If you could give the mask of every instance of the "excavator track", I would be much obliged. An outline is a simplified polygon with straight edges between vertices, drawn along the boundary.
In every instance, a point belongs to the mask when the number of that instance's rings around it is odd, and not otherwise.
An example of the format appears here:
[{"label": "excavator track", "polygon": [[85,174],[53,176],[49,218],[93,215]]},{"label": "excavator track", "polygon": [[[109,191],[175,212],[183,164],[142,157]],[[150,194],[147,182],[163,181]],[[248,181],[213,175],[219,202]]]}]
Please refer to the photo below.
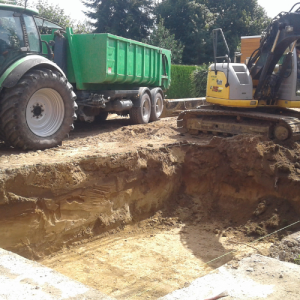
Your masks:
[{"label": "excavator track", "polygon": [[227,135],[234,135],[247,133],[250,134],[258,134],[266,136],[271,139],[279,141],[300,140],[300,112],[292,109],[273,110],[270,112],[263,108],[261,109],[258,108],[251,111],[247,110],[209,106],[204,106],[196,109],[188,110],[179,114],[177,121],[177,127],[191,134],[198,134],[199,132],[210,133],[216,135],[220,134]]}]

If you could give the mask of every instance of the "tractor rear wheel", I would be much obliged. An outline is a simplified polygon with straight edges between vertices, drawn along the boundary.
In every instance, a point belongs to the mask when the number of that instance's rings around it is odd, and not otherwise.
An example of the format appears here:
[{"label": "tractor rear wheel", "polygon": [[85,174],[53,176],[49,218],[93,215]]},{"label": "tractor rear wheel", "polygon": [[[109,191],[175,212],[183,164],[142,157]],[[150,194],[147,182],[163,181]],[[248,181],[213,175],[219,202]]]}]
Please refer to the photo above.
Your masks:
[{"label": "tractor rear wheel", "polygon": [[48,148],[56,146],[60,144],[73,128],[73,122],[76,118],[75,110],[78,108],[75,102],[76,97],[71,84],[58,72],[47,69],[40,69],[38,70],[32,70],[26,73],[13,88],[7,89],[0,103],[0,112],[1,126],[0,130],[3,133],[5,142],[14,147],[18,148],[35,150]]}]

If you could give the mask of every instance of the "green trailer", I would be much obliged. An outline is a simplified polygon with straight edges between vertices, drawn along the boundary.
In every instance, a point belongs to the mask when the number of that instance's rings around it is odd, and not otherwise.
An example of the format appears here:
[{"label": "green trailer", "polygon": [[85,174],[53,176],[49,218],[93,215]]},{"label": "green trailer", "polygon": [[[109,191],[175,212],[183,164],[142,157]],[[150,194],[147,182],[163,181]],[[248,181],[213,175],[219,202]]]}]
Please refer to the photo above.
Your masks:
[{"label": "green trailer", "polygon": [[[163,111],[164,91],[170,86],[171,55],[170,51],[109,34],[74,34],[71,28],[64,29],[57,25],[38,17],[38,11],[10,4],[0,4],[0,139],[12,146],[24,149],[43,149],[59,145],[73,127],[73,123],[77,115],[79,120],[89,122],[106,120],[108,113],[116,113],[120,115],[129,115],[133,124],[144,124],[158,119]],[[47,28],[52,34],[40,35],[38,27]]]},{"label": "green trailer", "polygon": [[42,39],[53,46],[54,62],[65,71],[68,79],[73,86],[77,97],[77,103],[79,107],[78,114],[80,120],[91,122],[105,119],[109,113],[114,113],[125,115],[129,114],[134,124],[142,124],[157,120],[163,111],[164,95],[163,91],[170,86],[171,56],[170,51],[107,33],[97,34],[74,34],[72,28],[67,28],[66,31],[58,30],[53,30],[51,35],[43,35]]}]

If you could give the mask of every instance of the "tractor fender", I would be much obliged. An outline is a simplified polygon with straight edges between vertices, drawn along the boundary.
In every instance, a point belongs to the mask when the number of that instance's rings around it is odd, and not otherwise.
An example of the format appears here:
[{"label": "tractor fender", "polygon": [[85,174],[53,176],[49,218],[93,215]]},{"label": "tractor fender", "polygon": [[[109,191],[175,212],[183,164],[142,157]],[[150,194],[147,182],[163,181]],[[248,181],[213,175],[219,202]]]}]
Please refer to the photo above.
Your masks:
[{"label": "tractor fender", "polygon": [[154,107],[155,105],[155,101],[154,103],[155,97],[155,96],[158,92],[159,93],[161,94],[163,99],[164,99],[164,94],[161,88],[160,87],[156,87],[156,88],[151,89],[151,106]]},{"label": "tractor fender", "polygon": [[148,94],[151,99],[151,93],[148,87],[140,87],[138,91],[137,98],[134,102],[133,100],[133,107],[141,107],[141,102],[142,96],[146,93]]},{"label": "tractor fender", "polygon": [[13,63],[4,73],[0,78],[0,83],[1,87],[10,88],[14,87],[22,77],[25,73],[32,69],[37,67],[37,66],[50,69],[51,70],[55,70],[59,72],[65,77],[65,75],[63,71],[53,62],[46,58],[39,55],[29,55]]}]

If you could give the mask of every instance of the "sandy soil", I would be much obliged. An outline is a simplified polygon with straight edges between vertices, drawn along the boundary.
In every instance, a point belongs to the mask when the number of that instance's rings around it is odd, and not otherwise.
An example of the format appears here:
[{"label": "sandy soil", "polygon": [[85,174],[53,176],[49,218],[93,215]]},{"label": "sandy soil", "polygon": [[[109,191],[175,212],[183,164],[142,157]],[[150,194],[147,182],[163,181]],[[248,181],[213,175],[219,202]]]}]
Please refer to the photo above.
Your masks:
[{"label": "sandy soil", "polygon": [[[270,242],[256,243],[250,246],[246,245],[246,239],[240,237],[238,232],[232,233],[228,232],[218,233],[217,228],[223,228],[222,224],[214,222],[205,225],[198,219],[188,224],[178,221],[178,217],[162,218],[158,212],[155,216],[134,226],[127,226],[119,232],[86,243],[82,242],[70,249],[65,249],[56,254],[39,262],[85,284],[97,289],[110,296],[119,299],[156,299],[180,288],[187,286],[195,279],[205,275],[228,262],[235,267],[240,259],[252,253],[259,253],[267,255]],[[181,213],[179,209],[177,215]]]},{"label": "sandy soil", "polygon": [[[141,147],[151,148],[186,141],[186,137],[178,132],[176,122],[176,118],[172,117],[163,119],[146,125],[131,125],[130,119],[111,115],[108,120],[102,123],[90,123],[79,122],[75,123],[75,129],[67,140],[63,141],[62,145],[58,147],[41,151],[22,151],[12,148],[8,148],[5,144],[0,142],[0,162],[2,169],[40,163],[47,161],[48,163],[63,162],[71,161],[77,158],[99,155],[110,155],[116,153],[122,153],[130,151],[135,151]],[[208,135],[202,135],[200,140],[209,141],[212,137]],[[199,142],[199,137],[192,139]]]}]

